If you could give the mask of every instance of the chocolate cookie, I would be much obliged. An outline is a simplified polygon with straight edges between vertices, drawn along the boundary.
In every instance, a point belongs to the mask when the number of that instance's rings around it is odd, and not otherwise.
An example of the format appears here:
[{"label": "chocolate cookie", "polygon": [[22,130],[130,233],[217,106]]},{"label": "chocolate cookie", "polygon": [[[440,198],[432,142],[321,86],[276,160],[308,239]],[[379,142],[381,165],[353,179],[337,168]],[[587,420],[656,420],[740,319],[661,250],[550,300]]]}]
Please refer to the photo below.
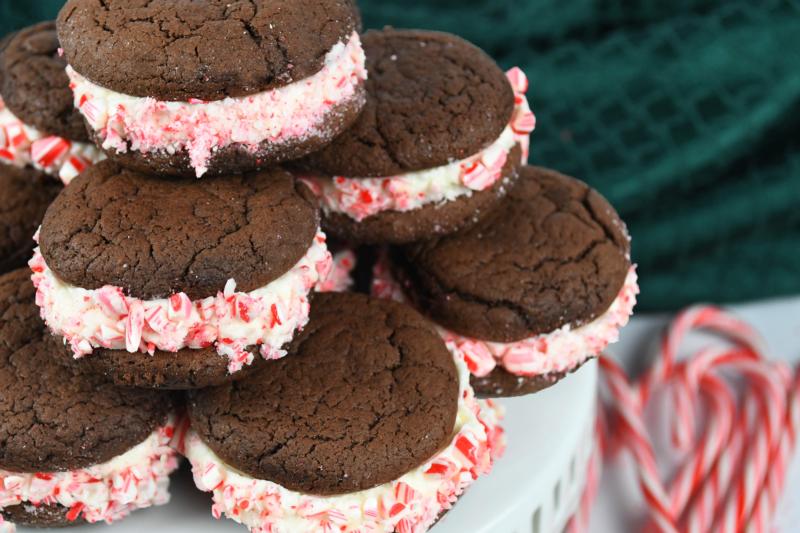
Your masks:
[{"label": "chocolate cookie", "polygon": [[[88,373],[101,374],[118,386],[169,390],[189,390],[210,387],[240,379],[266,365],[266,361],[251,349],[255,356],[252,364],[238,372],[231,374],[228,369],[228,360],[222,356],[212,347],[196,349],[183,349],[175,353],[156,350],[152,356],[120,350],[96,349],[91,356],[80,359],[74,363]],[[64,346],[64,357],[72,357],[71,349]]]},{"label": "chocolate cookie", "polygon": [[494,210],[517,179],[517,170],[520,159],[520,147],[514,147],[502,171],[505,177],[487,190],[476,192],[453,201],[427,204],[411,211],[383,211],[359,221],[355,220],[346,214],[326,211],[323,218],[323,228],[329,234],[343,239],[363,244],[406,244],[450,234],[473,225]]},{"label": "chocolate cookie", "polygon": [[330,176],[371,177],[391,176],[440,166],[475,154],[496,140],[510,121],[514,107],[514,94],[504,73],[490,57],[477,47],[454,35],[435,32],[385,29],[381,31],[369,31],[362,37],[370,75],[367,84],[367,103],[358,121],[327,148],[310,156],[303,165]]},{"label": "chocolate cookie", "polygon": [[24,266],[30,258],[35,244],[33,236],[40,224],[48,207],[62,188],[59,183],[40,172],[31,168],[17,168],[10,165],[0,164],[0,237],[0,274]]},{"label": "chocolate cookie", "polygon": [[394,251],[393,255],[394,275],[403,283],[411,300],[439,324],[461,335],[484,340],[508,343],[551,332],[567,325],[575,327],[588,323],[606,311],[620,292],[630,268],[629,240],[624,224],[605,199],[582,182],[542,168],[525,167],[519,181],[494,213],[467,231]]},{"label": "chocolate cookie", "polygon": [[[537,393],[554,385],[566,376],[568,372],[562,372],[531,376],[519,376],[512,374],[500,366],[498,366],[486,376],[471,376],[470,382],[477,397],[482,398],[515,397]],[[587,361],[584,361],[570,371],[575,372]]]},{"label": "chocolate cookie", "polygon": [[224,288],[228,280],[235,279],[239,291],[248,292],[266,285],[292,268],[309,249],[319,225],[318,212],[312,196],[302,185],[296,185],[289,174],[279,169],[202,181],[193,178],[168,180],[133,172],[111,162],[103,162],[83,173],[56,200],[45,216],[40,235],[41,250],[48,266],[64,281],[85,289],[95,289],[108,285],[121,287],[131,296],[142,299],[162,298],[183,291],[193,300],[215,295]]},{"label": "chocolate cookie", "polygon": [[210,0],[199,2],[188,0],[160,0],[143,3],[124,0],[68,0],[58,16],[59,37],[70,65],[98,85],[120,93],[169,101],[218,100],[231,96],[243,96],[286,85],[313,75],[323,67],[326,53],[360,27],[359,16],[353,0]]},{"label": "chocolate cookie", "polygon": [[83,374],[70,365],[60,364],[61,345],[47,332],[34,302],[34,290],[27,270],[18,270],[0,277],[0,414],[0,468],[18,472],[47,472],[72,470],[106,462],[139,444],[166,420],[172,406],[169,396],[149,391],[116,388],[104,380]]},{"label": "chocolate cookie", "polygon": [[0,56],[0,70],[4,72],[0,92],[9,110],[23,122],[43,132],[79,142],[89,142],[88,136],[82,116],[74,107],[73,98],[65,68],[67,63],[58,53],[59,45],[54,22],[43,22],[19,31],[8,42],[6,48]]},{"label": "chocolate cookie", "polygon": [[330,293],[316,296],[309,324],[293,343],[287,358],[271,363],[264,371],[231,385],[191,393],[189,401],[190,418],[201,439],[228,464],[250,476],[275,482],[288,489],[316,495],[334,495],[367,489],[396,479],[429,459],[451,440],[459,398],[459,380],[452,356],[431,326],[417,312],[394,302],[375,300],[356,294]]}]

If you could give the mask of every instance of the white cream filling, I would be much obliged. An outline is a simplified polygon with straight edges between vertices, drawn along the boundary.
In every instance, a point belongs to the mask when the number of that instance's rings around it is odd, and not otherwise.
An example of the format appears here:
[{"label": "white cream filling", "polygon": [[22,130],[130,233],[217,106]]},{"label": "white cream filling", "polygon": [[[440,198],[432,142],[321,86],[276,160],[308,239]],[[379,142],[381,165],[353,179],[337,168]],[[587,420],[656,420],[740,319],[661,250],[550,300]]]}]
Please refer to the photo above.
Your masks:
[{"label": "white cream filling", "polygon": [[93,144],[78,142],[47,134],[23,122],[8,109],[0,97],[0,161],[20,168],[30,165],[49,175],[61,179],[66,186],[78,175],[89,166],[105,159],[105,155]]}]

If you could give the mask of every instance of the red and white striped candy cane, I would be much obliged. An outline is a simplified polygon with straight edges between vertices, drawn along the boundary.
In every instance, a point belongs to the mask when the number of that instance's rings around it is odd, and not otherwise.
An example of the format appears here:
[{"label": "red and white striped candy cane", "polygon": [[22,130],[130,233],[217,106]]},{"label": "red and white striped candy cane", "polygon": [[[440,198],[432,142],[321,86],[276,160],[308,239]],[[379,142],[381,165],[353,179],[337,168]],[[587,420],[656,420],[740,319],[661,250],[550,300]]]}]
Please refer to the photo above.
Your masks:
[{"label": "red and white striped candy cane", "polygon": [[722,380],[715,376],[707,375],[698,384],[704,394],[705,403],[708,407],[711,414],[706,427],[706,433],[701,441],[695,454],[682,466],[670,485],[671,510],[678,516],[690,500],[695,490],[707,476],[713,467],[719,454],[728,441],[733,424],[733,414],[736,408],[733,394],[726,383]]},{"label": "red and white striped candy cane", "polygon": [[[688,532],[693,533],[701,533],[709,531],[718,510],[727,496],[728,489],[740,462],[744,448],[746,434],[738,428],[746,428],[749,421],[754,415],[753,407],[756,403],[746,398],[742,403],[747,407],[739,410],[725,447],[721,451],[705,483],[701,485],[688,509],[684,514],[684,523]],[[747,389],[746,396],[756,394],[753,389]]]},{"label": "red and white striped candy cane", "polygon": [[[597,457],[614,449],[615,443],[631,452],[636,462],[639,484],[649,509],[650,523],[661,531],[716,532],[767,531],[785,484],[785,473],[797,443],[797,433],[800,428],[800,370],[793,376],[787,365],[766,360],[763,340],[749,325],[717,308],[705,306],[692,308],[680,313],[662,339],[660,357],[638,383],[632,383],[618,365],[604,356],[599,359],[610,400],[602,415],[611,425],[597,422]],[[689,453],[666,491],[660,477],[649,433],[643,418],[643,413],[654,392],[660,388],[669,392],[673,401],[672,442],[676,449]],[[678,352],[686,336],[696,330],[708,331],[723,337],[730,345],[726,347],[701,349],[695,356],[679,361]],[[572,532],[586,530],[590,506],[598,489],[600,465],[591,464],[583,502],[568,528]],[[742,398],[737,407],[736,390],[742,390]],[[737,387],[726,380],[729,376],[735,378]]]},{"label": "red and white striped candy cane", "polygon": [[651,517],[663,532],[677,532],[676,518],[670,509],[669,500],[659,474],[651,441],[642,416],[641,407],[636,397],[636,393],[629,383],[623,370],[609,358],[601,357],[600,365],[604,372],[604,377],[613,397],[619,401],[615,405],[621,424],[617,429],[625,435],[630,450],[636,461],[639,486],[648,505]]},{"label": "red and white striped candy cane", "polygon": [[638,385],[643,405],[648,402],[654,385],[664,382],[672,370],[672,366],[676,360],[678,349],[690,332],[696,330],[705,330],[722,336],[741,346],[748,348],[755,354],[764,353],[763,346],[763,341],[754,329],[748,324],[726,313],[720,309],[712,306],[695,306],[680,313],[662,337],[661,354],[649,371],[643,376]]}]

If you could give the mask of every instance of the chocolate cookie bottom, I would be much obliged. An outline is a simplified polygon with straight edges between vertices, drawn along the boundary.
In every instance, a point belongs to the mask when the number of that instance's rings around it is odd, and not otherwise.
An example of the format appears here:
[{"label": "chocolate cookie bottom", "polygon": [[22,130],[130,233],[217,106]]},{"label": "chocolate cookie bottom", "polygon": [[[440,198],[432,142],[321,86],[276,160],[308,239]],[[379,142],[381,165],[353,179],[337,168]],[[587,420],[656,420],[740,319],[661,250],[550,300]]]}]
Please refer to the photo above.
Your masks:
[{"label": "chocolate cookie bottom", "polygon": [[0,513],[6,521],[10,522],[19,526],[35,528],[59,528],[75,526],[85,524],[85,521],[81,517],[71,521],[67,517],[69,509],[57,504],[36,506],[26,503],[4,508]]},{"label": "chocolate cookie bottom", "polygon": [[[153,355],[116,350],[97,349],[92,354],[73,362],[83,371],[104,376],[118,386],[167,390],[190,390],[215,386],[239,380],[266,366],[267,362],[255,348],[251,350],[254,354],[254,360],[252,364],[232,374],[228,370],[228,358],[220,354],[212,347],[201,349],[183,349],[176,353],[160,351],[156,351]],[[70,347],[65,345],[65,357],[71,357],[72,353]]]},{"label": "chocolate cookie bottom", "polygon": [[575,372],[593,358],[589,358],[568,371],[527,377],[515,375],[498,366],[489,375],[482,377],[472,376],[470,381],[477,397],[483,399],[505,397],[516,397],[536,393],[551,387],[568,375]]}]

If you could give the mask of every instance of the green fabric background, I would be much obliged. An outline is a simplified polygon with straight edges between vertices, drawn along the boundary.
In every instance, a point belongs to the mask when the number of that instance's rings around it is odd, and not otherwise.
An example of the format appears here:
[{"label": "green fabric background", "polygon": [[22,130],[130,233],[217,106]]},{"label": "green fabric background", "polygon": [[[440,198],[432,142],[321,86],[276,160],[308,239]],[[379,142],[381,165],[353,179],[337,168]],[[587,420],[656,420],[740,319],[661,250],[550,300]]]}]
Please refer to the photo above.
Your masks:
[{"label": "green fabric background", "polygon": [[[640,265],[643,310],[672,309],[697,301],[731,302],[800,292],[800,1],[739,1],[677,0],[672,2],[603,0],[360,0],[367,26],[427,27],[458,33],[489,51],[505,67],[521,65],[531,78],[530,98],[539,121],[533,140],[532,161],[582,178],[605,194],[628,222],[634,238],[634,258]],[[27,2],[0,0],[0,33],[55,14],[62,1]]]}]

